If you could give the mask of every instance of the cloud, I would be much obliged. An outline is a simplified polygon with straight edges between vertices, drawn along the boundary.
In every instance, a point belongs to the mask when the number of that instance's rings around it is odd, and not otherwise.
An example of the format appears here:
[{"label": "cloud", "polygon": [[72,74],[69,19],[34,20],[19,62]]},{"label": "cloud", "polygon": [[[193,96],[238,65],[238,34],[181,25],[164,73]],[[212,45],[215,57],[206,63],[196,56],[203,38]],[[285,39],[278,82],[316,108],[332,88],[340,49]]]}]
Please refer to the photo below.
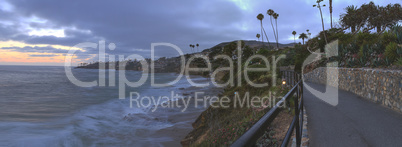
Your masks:
[{"label": "cloud", "polygon": [[50,46],[45,47],[41,47],[35,46],[33,47],[27,46],[23,47],[4,47],[0,48],[1,49],[16,51],[21,52],[38,53],[65,53],[69,52],[67,50],[54,48]]},{"label": "cloud", "polygon": [[[260,1],[242,0],[207,0],[203,1],[165,0],[140,1],[124,0],[120,1],[106,0],[71,0],[67,1],[41,0],[30,1],[22,0],[9,0],[0,2],[0,40],[13,40],[33,44],[42,44],[72,46],[84,42],[97,42],[101,40],[106,40],[106,46],[110,43],[116,43],[116,50],[107,50],[107,54],[122,55],[138,54],[149,58],[151,43],[166,42],[177,45],[186,53],[191,52],[188,45],[200,43],[200,50],[209,48],[221,42],[243,39],[248,40],[256,40],[255,34],[260,33],[260,25],[256,17],[258,13],[266,14],[267,9],[272,9],[279,14],[278,23],[279,43],[292,43],[291,33],[295,30],[299,34],[309,29],[313,36],[322,30],[320,13],[318,9],[312,7],[315,1],[283,0],[279,1],[275,0]],[[344,0],[334,2],[334,23],[338,20],[340,14],[344,12],[343,8],[351,4],[360,5],[367,2],[359,0],[351,2]],[[264,27],[271,42],[275,42],[269,16],[265,14]],[[21,52],[63,52],[55,48],[39,48],[23,49],[13,48]],[[156,52],[156,56],[173,56],[178,55],[171,48],[159,47]],[[52,33],[44,34],[39,33],[44,30],[50,32],[57,30],[65,32],[63,37],[55,37]],[[329,28],[329,11],[327,6],[323,11],[326,29]],[[80,53],[92,55],[97,53],[97,49],[86,49]],[[398,3],[398,0],[375,2],[379,4],[390,3]],[[35,36],[28,32],[38,31]]]},{"label": "cloud", "polygon": [[[72,46],[78,43],[89,41],[94,42],[104,39],[109,42],[114,42],[117,46],[114,54],[125,54],[134,49],[149,49],[151,44],[155,42],[168,42],[180,46],[186,53],[188,44],[192,44],[199,43],[203,49],[208,48],[222,41],[240,39],[244,32],[239,29],[243,21],[244,15],[239,7],[231,1],[204,1],[200,2],[190,1],[166,1],[162,0],[154,1],[144,1],[140,2],[130,1],[114,2],[116,1],[61,1],[57,2],[53,1],[41,0],[33,2],[27,1],[14,0],[8,2],[16,8],[14,14],[21,18],[30,18],[33,16],[47,21],[45,23],[31,22],[26,25],[34,29],[39,29],[50,28],[54,29],[67,28],[77,28],[64,30],[66,37],[44,36],[32,36],[19,32],[10,32],[9,38],[32,44],[56,44]],[[168,54],[171,52],[161,50],[160,55]],[[20,30],[25,29],[24,26],[19,26]],[[85,32],[76,30],[83,30],[88,30]]]},{"label": "cloud", "polygon": [[59,55],[42,55],[34,54],[30,54],[29,57],[54,57]]}]

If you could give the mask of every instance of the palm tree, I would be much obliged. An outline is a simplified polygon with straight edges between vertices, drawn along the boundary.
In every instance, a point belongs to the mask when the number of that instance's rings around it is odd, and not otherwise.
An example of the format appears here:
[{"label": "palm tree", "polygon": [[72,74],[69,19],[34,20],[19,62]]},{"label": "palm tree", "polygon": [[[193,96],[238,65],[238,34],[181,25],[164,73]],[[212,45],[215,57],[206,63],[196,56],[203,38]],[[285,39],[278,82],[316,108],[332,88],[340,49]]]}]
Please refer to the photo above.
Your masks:
[{"label": "palm tree", "polygon": [[356,30],[356,26],[357,26],[359,22],[355,21],[357,20],[357,15],[358,11],[357,6],[351,5],[345,8],[346,12],[346,14],[342,14],[341,17],[340,21],[342,25],[345,29],[350,28],[351,28],[351,32],[354,33]]},{"label": "palm tree", "polygon": [[278,30],[277,23],[277,19],[279,16],[279,14],[275,13],[274,12],[273,16],[275,20],[276,26],[276,37],[277,47],[279,50],[278,36]]},{"label": "palm tree", "polygon": [[263,31],[267,39],[268,45],[269,48],[270,46],[270,44],[269,39],[264,28],[262,28]]},{"label": "palm tree", "polygon": [[333,10],[332,5],[332,0],[329,0],[329,8],[330,12],[331,26],[331,30],[333,28],[332,21],[332,14]]},{"label": "palm tree", "polygon": [[261,35],[257,33],[256,36],[258,38],[258,42],[260,37],[260,36]]},{"label": "palm tree", "polygon": [[198,43],[196,44],[197,48],[197,53],[198,51],[199,43],[198,45]]},{"label": "palm tree", "polygon": [[297,34],[296,31],[293,31],[292,33],[294,36],[294,43],[296,43],[295,40],[295,35]]},{"label": "palm tree", "polygon": [[193,53],[192,46],[192,44],[189,45],[192,53]]},{"label": "palm tree", "polygon": [[[326,44],[328,44],[327,39],[325,34],[325,30],[324,25],[322,13],[320,2],[324,1],[322,0],[317,0],[316,4],[317,2],[317,5],[313,5],[313,7],[315,7],[319,8],[321,16],[322,22],[322,26],[325,40]],[[321,7],[325,7],[325,3],[324,5]]]},{"label": "palm tree", "polygon": [[[263,29],[262,20],[264,19],[264,15],[260,13],[260,14],[257,15],[257,19],[260,20],[261,28],[261,35],[263,33]],[[263,37],[262,35],[262,42],[263,46],[264,44],[263,41],[264,43]]]},{"label": "palm tree", "polygon": [[302,39],[303,41],[303,46],[304,44],[304,39],[308,38],[306,34],[305,33],[301,33],[303,34],[300,34],[299,39]]},{"label": "palm tree", "polygon": [[277,38],[274,26],[272,21],[272,17],[275,12],[271,9],[269,9],[268,11],[267,9],[267,13],[270,17],[270,20],[274,35],[275,39],[276,41],[277,39]]}]

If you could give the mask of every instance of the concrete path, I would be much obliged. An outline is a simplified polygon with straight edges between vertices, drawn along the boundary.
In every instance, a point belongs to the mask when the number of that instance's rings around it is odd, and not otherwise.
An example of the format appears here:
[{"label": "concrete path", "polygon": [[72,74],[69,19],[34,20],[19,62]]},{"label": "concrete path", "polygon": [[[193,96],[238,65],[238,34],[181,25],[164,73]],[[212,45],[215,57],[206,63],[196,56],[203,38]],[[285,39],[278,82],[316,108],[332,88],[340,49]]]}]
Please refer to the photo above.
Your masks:
[{"label": "concrete path", "polygon": [[[314,96],[309,90],[304,89],[304,102],[309,120],[308,122],[309,146],[316,147],[327,147],[331,146],[342,147],[377,146],[398,147],[402,147],[402,114],[360,97],[352,93],[340,90],[339,91],[339,102],[337,106],[330,105]],[[325,86],[320,84],[306,83],[308,85],[319,91],[325,92]],[[335,90],[332,86],[330,90]]]}]

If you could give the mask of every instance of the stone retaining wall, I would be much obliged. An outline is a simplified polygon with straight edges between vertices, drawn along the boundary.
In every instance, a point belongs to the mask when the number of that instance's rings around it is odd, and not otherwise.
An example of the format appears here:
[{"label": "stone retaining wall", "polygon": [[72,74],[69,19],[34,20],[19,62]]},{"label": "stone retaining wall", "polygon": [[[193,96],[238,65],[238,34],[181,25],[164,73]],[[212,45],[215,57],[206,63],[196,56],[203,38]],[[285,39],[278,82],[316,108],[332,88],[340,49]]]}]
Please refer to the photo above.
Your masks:
[{"label": "stone retaining wall", "polygon": [[[386,70],[380,69],[358,68],[337,68],[329,67],[331,68],[320,67],[304,75],[304,80],[315,83],[326,84],[337,87],[336,77],[339,81],[339,88],[356,94],[362,97],[383,105],[392,109],[396,111],[402,112],[402,70]],[[328,69],[329,77],[329,83],[327,83],[327,74],[326,69]],[[338,70],[338,76],[335,76],[335,71]]]}]

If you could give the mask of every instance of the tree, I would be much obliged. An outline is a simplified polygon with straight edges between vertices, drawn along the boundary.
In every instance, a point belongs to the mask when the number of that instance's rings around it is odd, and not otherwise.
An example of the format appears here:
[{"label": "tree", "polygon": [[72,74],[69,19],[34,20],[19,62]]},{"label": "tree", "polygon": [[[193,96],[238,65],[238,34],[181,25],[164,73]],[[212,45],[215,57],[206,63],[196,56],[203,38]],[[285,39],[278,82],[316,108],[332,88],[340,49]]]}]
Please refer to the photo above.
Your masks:
[{"label": "tree", "polygon": [[309,29],[306,30],[308,37],[309,39],[311,34],[310,32],[309,34]]},{"label": "tree", "polygon": [[[315,7],[319,8],[320,13],[321,15],[322,25],[324,36],[324,37],[326,44],[328,44],[327,39],[325,34],[325,30],[324,25],[322,13],[320,2],[324,1],[322,0],[318,0],[316,1],[317,5],[313,5],[313,7]],[[325,7],[325,3],[324,5],[321,7]]]},{"label": "tree", "polygon": [[[378,9],[373,2],[368,3],[370,4],[364,4],[358,9],[357,10],[357,16],[355,19],[358,25],[356,30],[353,34],[353,35],[357,33],[362,27],[369,25],[368,23],[370,19],[371,21],[375,20],[378,15]],[[365,28],[362,30],[365,32],[369,32],[367,31],[372,29]]]},{"label": "tree", "polygon": [[385,7],[375,5],[374,2],[370,2],[370,3],[362,5],[358,8],[352,5],[345,8],[347,14],[342,14],[340,20],[343,28],[342,31],[351,28],[352,33],[353,35],[360,31],[361,28],[363,28],[363,32],[366,33],[375,28],[376,28],[378,35],[385,31],[387,27],[390,27],[398,23],[402,18],[402,9],[400,4],[389,4]]},{"label": "tree", "polygon": [[333,28],[332,21],[332,14],[333,10],[332,5],[332,0],[329,0],[329,8],[330,12],[331,26],[331,30]]},{"label": "tree", "polygon": [[379,25],[376,27],[379,28],[382,26],[381,31],[378,31],[378,29],[376,30],[380,33],[379,34],[383,33],[386,29],[387,27],[390,28],[395,25],[402,20],[402,9],[400,4],[395,4],[393,5],[389,4],[379,13],[381,13],[380,15],[382,16]]},{"label": "tree", "polygon": [[295,40],[295,35],[297,34],[296,31],[293,31],[292,33],[294,36],[294,43],[296,43]]},{"label": "tree", "polygon": [[279,49],[278,35],[278,29],[277,24],[277,20],[279,16],[279,14],[275,13],[274,12],[273,16],[275,20],[276,26],[276,36],[277,48]]},{"label": "tree", "polygon": [[[260,20],[261,24],[261,29],[262,39],[262,44],[264,47],[264,42],[263,44],[264,40],[263,38],[264,34],[265,34],[265,35],[267,39],[268,44],[270,47],[270,44],[268,36],[267,36],[264,28],[262,24],[262,20],[264,19],[264,15],[260,13],[260,14],[257,15],[257,19]],[[263,35],[262,32],[264,32],[264,33]]]},{"label": "tree", "polygon": [[199,44],[197,43],[196,45],[197,49],[197,53],[198,51]]},{"label": "tree", "polygon": [[275,30],[272,20],[273,14],[275,13],[272,9],[268,9],[270,10],[267,10],[267,14],[270,16],[270,20],[274,35],[275,39],[276,40],[277,40],[277,36]]},{"label": "tree", "polygon": [[306,34],[305,33],[301,33],[303,34],[300,34],[299,39],[302,39],[303,41],[303,46],[304,44],[304,39],[308,38]]},{"label": "tree", "polygon": [[192,53],[194,53],[192,49],[192,44],[189,45]]},{"label": "tree", "polygon": [[258,42],[260,37],[260,36],[261,35],[257,33],[256,36],[258,38]]},{"label": "tree", "polygon": [[[257,15],[257,19],[260,20],[261,30],[261,35],[263,33],[263,29],[262,20],[264,19],[264,15],[260,13],[260,14]],[[263,46],[264,44],[263,41],[264,43],[263,37],[262,35],[262,42]]]},{"label": "tree", "polygon": [[344,30],[348,28],[350,28],[352,33],[354,33],[356,31],[356,27],[358,24],[357,20],[358,14],[357,10],[357,6],[351,5],[345,8],[346,12],[346,14],[341,14],[340,22],[341,22],[342,27],[344,27],[343,31]]}]

